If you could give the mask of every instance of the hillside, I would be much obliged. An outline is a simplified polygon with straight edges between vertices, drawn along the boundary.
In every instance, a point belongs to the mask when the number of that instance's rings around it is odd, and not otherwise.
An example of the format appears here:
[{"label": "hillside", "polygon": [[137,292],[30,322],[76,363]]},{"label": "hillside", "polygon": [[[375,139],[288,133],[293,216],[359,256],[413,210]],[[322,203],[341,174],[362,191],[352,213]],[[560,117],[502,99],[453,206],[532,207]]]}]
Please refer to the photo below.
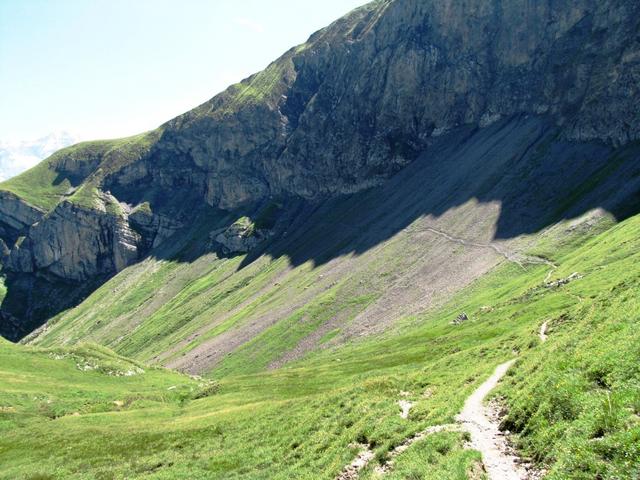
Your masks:
[{"label": "hillside", "polygon": [[[640,258],[640,36],[640,4],[626,0],[556,2],[376,0],[334,22],[251,77],[153,131],[123,139],[86,142],[63,149],[25,173],[0,184],[0,335],[15,344],[0,339],[0,479],[98,478],[451,479],[496,478],[465,417],[470,402],[492,414],[492,428],[509,431],[522,473],[517,479],[633,479],[640,473]],[[493,403],[484,405],[484,383]]]},{"label": "hillside", "polygon": [[[371,446],[377,456],[359,478],[377,478],[373,468],[388,459],[388,452],[415,433],[433,425],[450,424],[466,398],[500,361],[518,359],[499,390],[509,412],[504,422],[514,432],[523,453],[549,469],[546,479],[633,478],[639,467],[640,409],[638,351],[640,217],[634,217],[589,239],[575,230],[569,242],[558,244],[551,235],[543,247],[554,251],[555,269],[543,264],[524,269],[507,262],[434,312],[410,317],[400,332],[320,353],[282,369],[245,375],[231,374],[220,379],[219,391],[205,398],[195,400],[193,380],[141,366],[145,373],[130,377],[115,377],[96,370],[83,370],[60,349],[48,351],[2,344],[0,462],[3,466],[0,478],[293,478],[333,479],[365,443]],[[464,448],[464,433],[441,431],[416,444],[397,457],[386,478],[462,479],[478,469],[478,454]],[[399,399],[413,403],[407,420],[400,417]],[[546,322],[548,340],[542,344],[537,336],[542,324]],[[463,310],[470,320],[455,326],[451,322]]]},{"label": "hillside", "polygon": [[[283,364],[319,347],[338,344],[392,327],[400,318],[432,308],[504,261],[530,266],[546,260],[526,252],[540,240],[533,232],[552,221],[600,208],[576,221],[577,228],[598,230],[598,222],[609,217],[604,208],[618,214],[617,201],[628,200],[629,190],[636,193],[640,180],[628,181],[639,168],[636,146],[611,154],[602,146],[547,145],[556,133],[537,118],[499,122],[480,131],[459,133],[463,140],[451,147],[451,137],[431,149],[430,156],[416,161],[384,185],[353,196],[325,201],[313,210],[303,207],[291,221],[287,237],[269,239],[267,245],[248,254],[222,255],[212,252],[194,255],[199,237],[215,227],[201,222],[177,255],[156,255],[122,272],[97,290],[79,306],[56,317],[32,338],[40,345],[74,344],[84,340],[99,342],[123,354],[196,373],[233,370],[254,371]],[[549,173],[581,154],[580,167],[568,182],[560,171],[552,182]],[[517,146],[533,141],[527,155],[515,159],[510,156]],[[484,167],[490,157],[493,169]],[[438,186],[425,192],[426,184]],[[593,186],[597,174],[603,179]],[[471,181],[468,172],[478,172]]]}]

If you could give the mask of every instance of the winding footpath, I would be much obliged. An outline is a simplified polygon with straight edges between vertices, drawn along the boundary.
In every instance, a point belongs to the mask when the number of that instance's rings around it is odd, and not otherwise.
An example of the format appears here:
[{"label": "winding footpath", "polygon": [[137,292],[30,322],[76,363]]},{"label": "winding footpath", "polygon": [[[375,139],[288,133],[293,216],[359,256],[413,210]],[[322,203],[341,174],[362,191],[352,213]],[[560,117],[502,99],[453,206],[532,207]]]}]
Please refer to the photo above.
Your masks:
[{"label": "winding footpath", "polygon": [[519,466],[518,458],[508,452],[509,448],[506,437],[499,431],[499,423],[490,413],[490,408],[484,404],[485,397],[493,390],[515,361],[511,360],[498,366],[494,372],[467,400],[457,419],[471,436],[470,447],[481,452],[484,466],[489,478],[493,480],[522,480],[528,478],[527,472]]},{"label": "winding footpath", "polygon": [[[499,429],[499,419],[491,405],[485,405],[484,401],[489,394],[499,383],[517,359],[513,359],[497,366],[492,375],[476,389],[466,401],[462,410],[456,418],[458,424],[432,426],[407,439],[388,454],[387,462],[383,465],[377,466],[375,471],[380,477],[393,468],[394,459],[412,445],[432,434],[444,431],[456,431],[463,430],[469,433],[471,438],[470,447],[480,452],[485,469],[490,480],[530,480],[542,478],[542,473],[526,467],[512,450],[505,435]],[[368,465],[376,456],[369,445],[360,445],[361,451],[351,464],[347,465],[335,480],[357,480],[360,471]],[[401,417],[406,419],[412,404],[402,399],[399,403],[402,410]],[[543,343],[547,340],[548,322],[544,322],[539,329],[539,338]]]},{"label": "winding footpath", "polygon": [[[490,480],[530,480],[542,477],[543,472],[537,471],[532,468],[525,468],[525,464],[513,453],[506,436],[499,430],[499,419],[492,407],[484,402],[487,396],[498,384],[516,360],[513,359],[498,366],[490,377],[468,398],[457,420],[471,436],[471,447],[481,452],[483,463]],[[547,336],[548,323],[546,320],[541,326],[538,334],[542,343],[546,342]]]},{"label": "winding footpath", "polygon": [[459,244],[464,246],[477,248],[490,249],[508,261],[516,264],[525,270],[525,264],[544,264],[551,267],[551,272],[557,268],[553,263],[541,257],[534,256],[511,252],[503,249],[492,243],[481,243],[454,236],[444,231],[431,227],[424,227],[417,229],[407,229],[406,232],[410,234],[425,232],[429,232],[439,236],[451,242]]}]

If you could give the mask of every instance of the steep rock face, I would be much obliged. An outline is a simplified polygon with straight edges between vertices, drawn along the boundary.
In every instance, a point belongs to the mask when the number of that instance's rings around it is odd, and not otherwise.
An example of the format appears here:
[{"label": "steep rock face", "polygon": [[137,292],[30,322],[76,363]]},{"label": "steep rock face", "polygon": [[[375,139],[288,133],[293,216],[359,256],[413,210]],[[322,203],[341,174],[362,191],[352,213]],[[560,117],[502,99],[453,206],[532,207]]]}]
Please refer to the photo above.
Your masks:
[{"label": "steep rock face", "polygon": [[140,233],[139,242],[142,246],[142,250],[147,250],[160,246],[164,241],[168,239],[183,228],[183,224],[167,216],[153,214],[148,208],[146,203],[132,210],[128,216],[128,221],[133,230]]},{"label": "steep rock face", "polygon": [[639,9],[637,2],[621,0],[608,1],[544,2],[475,0],[470,2],[398,0],[372,3],[311,37],[308,43],[288,53],[263,72],[219,96],[204,105],[168,123],[153,155],[179,160],[205,172],[206,184],[195,183],[209,204],[228,209],[270,195],[292,194],[310,198],[359,190],[380,182],[428,148],[430,139],[464,123],[485,126],[502,117],[519,113],[550,114],[563,129],[563,137],[574,140],[600,140],[617,146],[640,138],[640,124],[634,99],[638,95],[640,68]]},{"label": "steep rock face", "polygon": [[12,244],[16,241],[18,236],[33,224],[41,220],[45,212],[28,204],[15,195],[9,192],[0,191],[0,237],[8,243]]},{"label": "steep rock face", "polygon": [[130,228],[125,217],[79,207],[69,202],[63,202],[42,221],[32,226],[25,238],[15,244],[5,262],[5,267],[8,271],[27,273],[44,273],[75,281],[83,281],[89,278],[113,273],[121,270],[138,259],[138,246],[141,236]]},{"label": "steep rock face", "polygon": [[598,140],[618,146],[640,138],[640,123],[635,99],[640,87],[640,5],[630,0],[543,2],[492,0],[452,1],[378,0],[355,11],[313,35],[308,42],[286,53],[269,67],[191,111],[169,122],[147,138],[145,148],[114,149],[103,146],[91,149],[83,161],[81,148],[60,157],[55,168],[66,175],[84,177],[99,170],[105,189],[113,191],[120,200],[137,206],[151,190],[189,193],[193,200],[224,209],[234,209],[269,197],[294,195],[313,199],[329,195],[351,193],[380,183],[428,149],[434,138],[464,124],[485,126],[500,118],[523,113],[551,115],[562,128],[562,136],[576,141]]}]

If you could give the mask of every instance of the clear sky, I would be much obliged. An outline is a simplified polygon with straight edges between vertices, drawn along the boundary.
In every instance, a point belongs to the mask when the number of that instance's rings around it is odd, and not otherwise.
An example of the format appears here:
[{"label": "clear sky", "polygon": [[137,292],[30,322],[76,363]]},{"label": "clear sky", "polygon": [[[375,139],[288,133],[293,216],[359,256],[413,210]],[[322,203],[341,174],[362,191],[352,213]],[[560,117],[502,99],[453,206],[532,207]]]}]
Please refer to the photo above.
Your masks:
[{"label": "clear sky", "polygon": [[310,34],[358,6],[368,2],[362,0],[0,0],[0,140],[11,141],[36,138],[54,131],[67,130],[82,139],[126,136],[154,128],[165,121],[204,102],[226,87],[263,68],[291,47],[305,41]]}]

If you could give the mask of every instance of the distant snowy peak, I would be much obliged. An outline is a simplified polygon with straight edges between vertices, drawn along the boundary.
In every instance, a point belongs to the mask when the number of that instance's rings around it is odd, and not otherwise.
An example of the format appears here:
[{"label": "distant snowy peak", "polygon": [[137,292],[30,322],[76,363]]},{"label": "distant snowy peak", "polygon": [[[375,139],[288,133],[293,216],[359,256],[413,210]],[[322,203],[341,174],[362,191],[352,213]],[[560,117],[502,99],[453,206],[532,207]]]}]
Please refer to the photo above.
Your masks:
[{"label": "distant snowy peak", "polygon": [[55,152],[78,141],[71,133],[64,132],[55,132],[35,140],[12,142],[6,142],[0,141],[0,182],[12,177],[35,165]]}]

